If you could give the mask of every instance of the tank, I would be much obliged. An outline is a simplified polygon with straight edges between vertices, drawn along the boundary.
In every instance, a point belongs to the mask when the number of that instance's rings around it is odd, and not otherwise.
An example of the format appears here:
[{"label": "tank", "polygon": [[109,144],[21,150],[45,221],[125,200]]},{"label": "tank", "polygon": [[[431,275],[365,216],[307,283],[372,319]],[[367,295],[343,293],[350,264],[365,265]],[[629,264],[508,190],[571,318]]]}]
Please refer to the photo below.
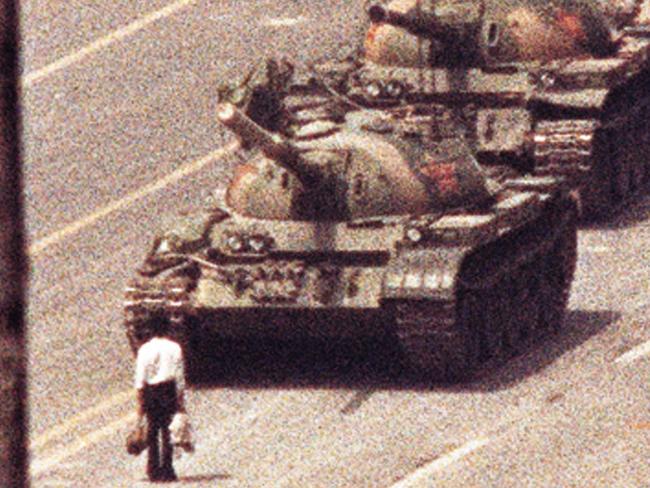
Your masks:
[{"label": "tank", "polygon": [[580,198],[583,215],[587,218],[605,216],[622,205],[628,198],[645,188],[649,172],[650,134],[646,129],[650,116],[650,23],[640,17],[641,1],[555,0],[472,1],[462,0],[396,0],[369,5],[368,16],[371,21],[364,43],[364,54],[341,94],[362,105],[370,107],[436,103],[450,107],[462,116],[468,128],[468,140],[481,164],[513,164],[523,172],[537,176],[554,175],[566,177]]},{"label": "tank", "polygon": [[126,286],[125,329],[133,350],[139,346],[143,330],[153,320],[169,320],[179,340],[184,344],[190,372],[205,331],[225,339],[301,336],[338,337],[387,333],[400,345],[405,365],[428,378],[448,381],[464,379],[481,361],[514,353],[522,343],[561,326],[576,261],[576,203],[567,186],[556,177],[524,175],[507,165],[482,166],[476,158],[462,121],[443,104],[432,103],[374,108],[361,107],[340,94],[356,64],[335,62],[320,66],[318,74],[301,75],[285,62],[269,61],[246,77],[240,85],[222,89],[216,118],[239,137],[241,159],[225,191],[219,190],[200,212],[180,218],[179,224],[159,234],[133,280]]}]

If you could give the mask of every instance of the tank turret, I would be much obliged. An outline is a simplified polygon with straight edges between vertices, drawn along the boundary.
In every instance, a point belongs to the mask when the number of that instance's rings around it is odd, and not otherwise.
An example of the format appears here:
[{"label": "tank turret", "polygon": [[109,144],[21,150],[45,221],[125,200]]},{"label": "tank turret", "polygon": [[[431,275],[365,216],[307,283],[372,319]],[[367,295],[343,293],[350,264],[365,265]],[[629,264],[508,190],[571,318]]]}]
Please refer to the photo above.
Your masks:
[{"label": "tank turret", "polygon": [[[507,3],[487,0],[456,0],[436,2],[408,2],[414,5],[405,8],[406,1],[397,0],[388,6],[378,3],[372,4],[368,10],[368,16],[375,25],[388,25],[402,29],[413,35],[430,41],[428,63],[438,66],[477,66],[533,60],[542,61],[584,55],[601,57],[612,53],[616,46],[614,29],[612,23],[597,2],[574,0],[543,2],[528,0]],[[372,61],[381,63],[394,61],[393,44],[382,45],[382,37],[376,28],[371,31],[372,38],[366,40],[366,49]]]},{"label": "tank turret", "polygon": [[[251,217],[331,221],[384,215],[419,214],[423,212],[480,205],[490,201],[497,185],[491,181],[480,167],[461,133],[455,131],[453,120],[438,121],[435,114],[406,114],[390,120],[362,113],[350,115],[349,124],[342,126],[315,123],[304,127],[296,133],[296,142],[290,143],[281,135],[267,131],[232,104],[223,103],[218,106],[217,118],[238,135],[244,147],[258,149],[263,154],[240,167],[227,192],[227,201],[235,210]],[[380,133],[360,129],[378,123],[384,125]],[[324,127],[320,131],[314,125]]]}]

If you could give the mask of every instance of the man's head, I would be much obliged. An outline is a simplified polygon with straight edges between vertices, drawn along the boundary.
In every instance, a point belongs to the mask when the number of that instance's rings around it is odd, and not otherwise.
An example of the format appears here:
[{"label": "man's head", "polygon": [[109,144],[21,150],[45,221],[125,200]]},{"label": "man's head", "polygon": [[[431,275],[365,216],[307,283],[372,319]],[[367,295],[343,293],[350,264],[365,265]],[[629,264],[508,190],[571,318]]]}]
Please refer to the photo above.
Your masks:
[{"label": "man's head", "polygon": [[138,337],[142,342],[146,342],[154,337],[162,337],[168,335],[170,328],[169,318],[163,316],[159,316],[148,320],[138,328]]}]

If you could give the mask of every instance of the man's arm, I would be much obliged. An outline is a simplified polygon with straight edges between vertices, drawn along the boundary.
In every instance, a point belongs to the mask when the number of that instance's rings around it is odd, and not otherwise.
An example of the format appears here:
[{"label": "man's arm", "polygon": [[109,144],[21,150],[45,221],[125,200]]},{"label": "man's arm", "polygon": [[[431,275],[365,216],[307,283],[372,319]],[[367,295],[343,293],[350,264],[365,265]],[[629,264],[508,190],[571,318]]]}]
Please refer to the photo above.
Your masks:
[{"label": "man's arm", "polygon": [[142,423],[144,419],[144,389],[136,389],[136,398],[137,404],[136,408],[137,418],[138,424]]},{"label": "man's arm", "polygon": [[144,354],[142,354],[142,348],[139,349],[136,361],[136,368],[134,380],[134,384],[136,391],[136,411],[139,424],[143,421],[145,412],[144,403],[145,370],[145,361]]},{"label": "man's arm", "polygon": [[178,410],[183,413],[186,413],[185,404],[185,379],[184,364],[183,351],[179,344],[179,352],[176,359],[175,370],[175,377],[177,393]]}]

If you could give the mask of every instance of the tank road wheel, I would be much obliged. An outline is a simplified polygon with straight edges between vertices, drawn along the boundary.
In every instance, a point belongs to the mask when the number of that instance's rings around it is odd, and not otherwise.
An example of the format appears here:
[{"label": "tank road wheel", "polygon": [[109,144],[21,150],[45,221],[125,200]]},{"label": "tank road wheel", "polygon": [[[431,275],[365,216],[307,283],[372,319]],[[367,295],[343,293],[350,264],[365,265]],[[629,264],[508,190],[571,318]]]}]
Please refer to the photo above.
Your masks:
[{"label": "tank road wheel", "polygon": [[503,321],[505,318],[505,300],[503,300],[504,291],[497,288],[482,291],[480,295],[482,306],[480,330],[480,339],[481,359],[487,359],[500,356],[503,350]]},{"label": "tank road wheel", "polygon": [[577,236],[575,220],[570,220],[565,226],[550,252],[545,256],[543,264],[542,291],[540,317],[540,325],[546,329],[556,331],[561,328],[570,293],[570,288],[575,269],[577,256]]},{"label": "tank road wheel", "polygon": [[465,332],[465,364],[468,372],[474,370],[480,363],[480,320],[482,313],[481,302],[476,292],[468,290],[459,293],[457,308],[457,313],[459,324],[459,328]]},{"label": "tank road wheel", "polygon": [[514,308],[519,310],[518,317],[522,338],[526,340],[534,340],[539,333],[539,329],[538,325],[540,308],[539,297],[540,286],[539,281],[539,274],[532,264],[527,264],[522,269],[520,275],[522,289],[518,297],[518,303]]},{"label": "tank road wheel", "polygon": [[[419,301],[403,301],[394,305],[396,332],[406,360],[410,367],[421,376],[444,381],[455,381],[466,377],[476,363],[477,350],[476,343],[476,335],[469,329],[470,317],[456,321],[456,312],[450,304],[423,300]],[[469,304],[462,308],[462,314],[473,314],[472,308]]]},{"label": "tank road wheel", "polygon": [[503,312],[502,316],[503,324],[503,343],[504,351],[508,355],[514,355],[520,346],[522,339],[522,325],[518,317],[518,301],[521,294],[524,290],[519,284],[516,278],[506,278],[503,283],[499,285],[502,290]]},{"label": "tank road wheel", "polygon": [[622,202],[629,196],[632,189],[632,173],[630,165],[627,161],[622,161],[618,160],[613,168],[612,188],[613,198],[613,202],[614,204]]},{"label": "tank road wheel", "polygon": [[632,183],[633,193],[636,194],[640,193],[643,189],[646,176],[645,162],[641,160],[635,160],[633,169],[632,170],[632,175],[631,179]]}]

